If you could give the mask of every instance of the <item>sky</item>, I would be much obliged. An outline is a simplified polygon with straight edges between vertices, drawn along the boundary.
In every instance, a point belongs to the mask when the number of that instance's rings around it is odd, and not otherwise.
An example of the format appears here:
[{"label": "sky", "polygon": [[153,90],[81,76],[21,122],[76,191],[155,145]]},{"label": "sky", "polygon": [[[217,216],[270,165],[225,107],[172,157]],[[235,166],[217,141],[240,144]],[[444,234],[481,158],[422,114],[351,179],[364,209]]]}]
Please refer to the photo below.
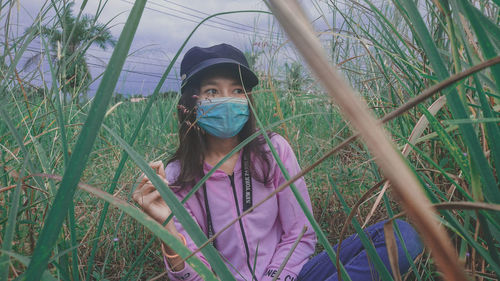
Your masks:
[{"label": "sky", "polygon": [[[116,91],[127,95],[136,94],[148,95],[152,93],[171,60],[184,41],[196,25],[204,18],[209,15],[221,12],[243,10],[254,10],[269,11],[263,1],[255,0],[236,0],[232,1],[216,0],[192,0],[188,1],[172,0],[148,0],[131,47],[130,53],[120,77]],[[284,58],[296,59],[297,55],[288,44],[280,45],[287,40],[277,23],[270,15],[262,13],[240,13],[221,16],[208,22],[198,29],[181,54],[162,89],[178,91],[179,85],[179,69],[182,56],[190,48],[194,46],[206,47],[217,44],[226,43],[233,45],[242,50],[263,51],[263,61],[274,55],[271,50],[280,48],[288,50],[279,54]],[[133,4],[133,0],[109,0],[104,7],[98,21],[109,24],[111,32],[117,40]],[[45,1],[35,0],[19,0],[20,6],[18,12],[12,17],[19,27],[11,34],[21,33],[33,23],[34,19]],[[94,78],[103,72],[108,60],[112,53],[112,47],[102,51],[98,46],[92,46],[87,53],[87,60]],[[98,9],[100,0],[89,0],[84,10],[84,14],[94,15]],[[23,60],[39,51],[41,45],[40,40],[35,40]],[[318,9],[312,5],[306,5],[306,10],[310,19],[314,19]],[[100,80],[96,80],[91,87],[91,93],[97,89]],[[82,1],[75,1],[74,12],[75,16]],[[321,21],[317,20],[316,24],[322,25]]]}]

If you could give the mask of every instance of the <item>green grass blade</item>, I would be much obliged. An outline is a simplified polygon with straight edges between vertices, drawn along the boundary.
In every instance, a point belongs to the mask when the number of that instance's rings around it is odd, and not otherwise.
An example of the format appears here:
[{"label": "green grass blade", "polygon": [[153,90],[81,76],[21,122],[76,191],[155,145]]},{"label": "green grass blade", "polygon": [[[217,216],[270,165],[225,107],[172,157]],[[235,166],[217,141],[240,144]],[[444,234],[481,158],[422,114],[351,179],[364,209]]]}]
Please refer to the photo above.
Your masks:
[{"label": "green grass blade", "polygon": [[[456,231],[459,236],[466,241],[474,248],[475,248],[482,257],[483,258],[490,263],[494,270],[496,271],[500,269],[500,264],[496,263],[494,258],[474,239],[473,234],[471,235],[458,221],[458,220],[447,211],[444,210],[440,212],[445,218],[449,225],[453,227]],[[417,178],[421,181],[425,191],[429,198],[433,203],[439,203],[440,201],[438,197],[434,194],[433,190],[440,190],[435,185],[432,180],[425,180],[425,174],[416,173],[415,169],[411,164],[410,166],[417,175],[421,175]],[[417,147],[410,143],[404,138],[402,136],[398,136],[407,143],[424,159],[441,172],[443,176],[447,177],[446,172],[427,155]],[[464,197],[471,201],[474,199],[457,183],[454,184],[461,192]],[[481,215],[487,215],[488,213],[481,211]],[[397,135],[397,134],[393,129],[393,133]],[[455,182],[451,179],[448,179],[452,182]],[[431,186],[433,189],[432,191]]]},{"label": "green grass blade", "polygon": [[[62,108],[60,97],[56,96],[55,101],[55,106],[54,106],[51,98],[49,101],[53,106],[55,110],[54,111],[55,116],[58,123],[61,137],[61,141],[64,164],[65,170],[69,162],[69,151],[66,130],[66,126],[63,107]],[[72,257],[72,266],[73,280],[76,281],[80,280],[78,273],[78,249],[74,246],[78,243],[76,243],[76,239],[74,211],[74,206],[75,205],[71,204],[68,211],[69,219],[70,238],[71,248],[73,248]],[[51,72],[52,80],[52,93],[56,95],[59,92],[57,85],[57,79],[55,69],[52,65],[52,60],[49,52],[46,52],[47,60],[49,64],[49,68]],[[42,35],[41,39],[43,44],[47,50],[49,49],[48,45],[46,41]]]},{"label": "green grass blade", "polygon": [[419,109],[423,112],[429,122],[429,126],[436,132],[440,140],[446,148],[450,153],[460,168],[463,172],[468,182],[470,182],[470,168],[467,159],[464,155],[464,151],[461,151],[460,147],[446,131],[441,125],[434,115],[431,114],[425,106],[419,104]]},{"label": "green grass blade", "polygon": [[[493,33],[492,38],[500,39],[500,28],[496,25],[492,23],[473,6],[467,1],[462,0],[458,0],[457,3],[461,6],[462,10],[467,17],[473,29],[476,34],[477,39],[486,59],[489,59],[497,56],[497,52],[493,46],[489,36],[488,37],[487,31]],[[492,74],[496,82],[497,89],[500,93],[500,65],[493,65],[491,69]]]},{"label": "green grass blade", "polygon": [[[483,118],[467,119],[462,119],[446,120],[442,122],[449,125],[466,124],[464,123],[473,124],[477,124],[482,123],[486,124],[491,123],[496,123],[500,122],[500,117],[487,117]],[[486,100],[485,100],[486,102],[488,101]]]},{"label": "green grass blade", "polygon": [[[500,130],[497,123],[486,122],[485,127],[487,134],[487,140],[490,147],[491,154],[496,168],[497,178],[500,179]],[[500,260],[496,246],[492,236],[497,233],[496,240],[500,242],[500,236],[498,236],[498,232],[496,228],[490,229],[488,221],[495,225],[496,222],[488,217],[489,220],[487,221],[484,215],[478,212],[476,215],[480,223],[480,225],[483,231],[483,235],[487,243],[490,254],[492,258],[496,263],[496,265],[500,267]],[[493,113],[487,100],[477,75],[473,76],[479,98],[483,114],[486,118],[482,119],[497,119],[492,117]],[[472,186],[472,192],[482,193],[481,187]],[[500,278],[500,272],[496,272],[497,277]],[[483,198],[477,196],[474,198]]]},{"label": "green grass blade", "polygon": [[[471,235],[468,230],[464,228],[456,218],[448,211],[444,210],[439,210],[445,219],[446,225],[454,230],[455,233],[462,239],[466,240],[489,265],[494,272],[500,272],[500,267],[491,256],[483,246],[474,239],[473,234]],[[438,203],[440,202],[433,192],[429,189],[427,185],[424,185],[426,193],[430,199],[434,203]],[[431,180],[427,180],[422,182],[425,183],[425,182],[429,185],[435,185]],[[421,180],[426,177],[422,173],[419,178]],[[414,169],[414,167],[411,168]]]},{"label": "green grass blade", "polygon": [[441,173],[443,177],[444,177],[459,190],[464,197],[471,201],[473,200],[473,199],[468,192],[462,186],[449,176],[443,168],[433,161],[433,159],[431,158],[424,152],[415,145],[410,142],[404,137],[399,134],[394,130],[391,130],[392,134],[396,135],[397,136],[403,141],[410,146],[411,146],[412,150],[413,150],[418,153],[418,155],[424,159],[433,167]]},{"label": "green grass blade", "polygon": [[[170,208],[178,220],[183,226],[190,237],[195,243],[198,246],[202,245],[207,239],[205,235],[196,222],[178,200],[173,192],[158,176],[146,162],[133,148],[129,146],[127,142],[121,138],[113,131],[104,125],[103,126],[119,143],[122,148],[126,150],[129,156],[138,166],[150,180],[159,192],[161,196]],[[213,268],[216,273],[224,280],[234,280],[234,278],[222,260],[219,254],[213,246],[210,245],[201,250],[202,252]]]},{"label": "green grass blade", "polygon": [[[494,23],[491,19],[485,16],[479,9],[467,2],[462,1],[462,2],[467,10],[463,12],[472,13],[468,18],[477,20],[477,22],[471,22],[471,23],[482,27],[486,33],[485,35],[487,35],[489,40],[491,40],[492,47],[496,48],[497,51],[500,50],[500,27],[498,23]],[[487,39],[485,38],[481,38],[482,40]],[[479,31],[482,32],[484,31]],[[479,38],[479,33],[478,36]]]},{"label": "green grass blade", "polygon": [[[28,158],[25,158],[25,161],[21,169],[21,172],[15,188],[11,197],[11,201],[9,211],[7,224],[5,228],[3,237],[2,242],[2,251],[6,252],[11,251],[15,234],[15,227],[17,223],[17,219],[20,199],[21,197],[21,192],[22,180],[24,176],[26,171],[25,167]],[[10,262],[9,261],[9,256],[6,254],[2,254],[0,257],[0,280],[8,280]]]},{"label": "green grass blade", "polygon": [[[27,166],[28,170],[32,173],[36,173],[37,171],[32,161],[31,160],[31,155],[30,153],[24,144],[23,140],[19,134],[18,130],[13,123],[10,117],[9,118],[9,113],[4,109],[5,104],[1,102],[0,107],[0,116],[4,121],[13,136],[19,147],[23,153],[25,158],[28,159]],[[40,188],[44,189],[44,185],[38,178],[34,178]]]},{"label": "green grass blade", "polygon": [[[309,208],[294,184],[293,183],[289,186],[306,217],[311,224],[315,232],[318,237],[318,241],[322,244],[326,251],[332,262],[335,264],[336,256],[326,236],[317,222]],[[265,128],[255,112],[257,112],[252,104],[249,101],[249,106],[254,114],[258,127],[262,133],[268,146],[284,177],[287,181],[291,178],[280,158],[270,139],[265,130]],[[341,273],[342,278],[349,281],[351,280],[344,267],[342,263],[340,265],[340,269],[336,269]]]},{"label": "green grass blade", "polygon": [[39,280],[41,273],[45,269],[58,235],[64,219],[71,204],[73,204],[73,196],[78,183],[85,167],[93,145],[106,111],[106,108],[112,95],[129,50],[133,38],[143,11],[146,1],[136,1],[132,9],[122,32],[118,43],[113,53],[98,89],[87,119],[83,127],[70,160],[52,207],[50,210],[38,240],[31,262],[23,277],[26,280],[35,281]]},{"label": "green grass blade", "polygon": [[[18,50],[17,48],[13,61],[10,64],[6,71],[1,75],[4,77],[11,77],[14,72],[16,69],[17,65],[23,56],[28,47],[28,45],[32,42],[36,35],[36,30],[30,30],[30,32],[25,35],[25,41],[21,46]],[[2,100],[6,98],[6,90],[9,84],[10,79],[2,79],[0,86],[0,93],[2,93],[1,97],[0,97]],[[8,51],[6,46],[4,46],[5,53],[9,52]]]},{"label": "green grass blade", "polygon": [[[491,230],[489,229],[489,225],[485,218],[482,214],[478,213],[477,214],[478,220],[480,223],[480,225],[483,230],[483,235],[485,239],[488,246],[488,249],[492,259],[494,260],[497,267],[497,268],[500,267],[500,259],[496,244],[491,234]],[[500,272],[496,270],[495,274],[500,281]]]},{"label": "green grass blade", "polygon": [[[388,44],[392,49],[393,52],[398,55],[397,57],[389,52],[384,50],[384,48],[380,47],[390,58],[391,56],[393,62],[399,66],[402,70],[406,70],[405,73],[410,77],[414,77],[415,79],[408,78],[409,83],[413,83],[422,84],[421,80],[418,77],[417,72],[414,66],[410,65],[406,58],[406,54],[410,53],[414,59],[412,52],[406,52],[401,49],[398,44],[392,36],[393,33],[399,40],[399,42],[403,43],[406,48],[410,49],[403,36],[398,30],[382,12],[371,2],[367,0],[363,0],[370,8],[373,11],[377,14],[376,20],[378,21],[380,25],[383,30],[381,32],[374,24],[374,28],[378,31],[380,35]],[[379,44],[378,40],[372,36],[371,32],[362,28],[361,29],[368,38],[369,36],[374,44]],[[340,12],[341,13],[340,9],[336,9]],[[349,17],[343,16],[347,19]]]},{"label": "green grass blade", "polygon": [[[487,122],[485,126],[487,134],[487,139],[495,166],[496,168],[497,179],[500,179],[500,130],[497,124]],[[480,83],[478,76],[474,75],[473,77],[476,87],[479,98],[482,111],[485,118],[493,118],[494,114],[493,110],[492,110]]]},{"label": "green grass blade", "polygon": [[70,232],[70,248],[73,248],[72,255],[72,267],[71,269],[73,281],[78,281],[80,280],[79,276],[78,255],[78,249],[74,246],[78,245],[77,241],[77,237],[76,228],[74,204],[72,204],[69,209],[68,211],[68,215],[69,225],[68,225]]},{"label": "green grass blade", "polygon": [[[447,78],[449,74],[435,44],[420,14],[419,10],[414,2],[410,0],[393,0],[402,6],[408,14],[409,20],[408,24],[414,27],[415,33],[414,35],[422,46],[432,67],[436,74],[439,80],[443,80]],[[476,134],[471,124],[461,124],[459,127],[464,141],[468,148],[472,158],[478,166],[487,200],[493,203],[500,203],[500,194],[497,189],[497,184],[492,172],[491,168],[483,152]],[[447,96],[447,101],[454,118],[463,119],[468,118],[465,107],[458,95],[456,90],[452,90]]]},{"label": "green grass blade", "polygon": [[[1,250],[2,254],[4,254],[16,259],[17,260],[26,267],[29,263],[31,258],[15,253]],[[47,270],[43,272],[41,278],[42,281],[57,281],[57,279],[52,276],[49,272],[48,270]],[[1,279],[4,280],[9,280],[7,279]],[[18,279],[13,279],[16,280]]]},{"label": "green grass blade", "polygon": [[[80,184],[80,188],[102,199],[118,208],[133,218],[138,222],[153,232],[153,234],[174,249],[176,253],[183,257],[187,257],[191,252],[178,238],[169,233],[164,227],[146,214],[137,208],[120,199],[115,197],[110,194],[87,185]],[[218,280],[209,268],[196,257],[191,257],[187,261],[199,274],[204,280]],[[149,171],[154,174],[153,170]]]},{"label": "green grass blade", "polygon": [[[51,97],[49,100],[50,104],[54,107],[54,113],[59,126],[61,137],[61,143],[63,151],[64,163],[65,169],[69,162],[68,143],[67,138],[65,121],[63,108],[61,104],[61,101],[57,84],[58,79],[56,73],[55,68],[52,63],[52,59],[50,53],[46,51],[47,60],[51,74],[52,86],[51,93],[56,96],[54,100],[56,105],[53,104]],[[49,48],[47,42],[42,35],[41,39],[44,46],[47,51]]]}]

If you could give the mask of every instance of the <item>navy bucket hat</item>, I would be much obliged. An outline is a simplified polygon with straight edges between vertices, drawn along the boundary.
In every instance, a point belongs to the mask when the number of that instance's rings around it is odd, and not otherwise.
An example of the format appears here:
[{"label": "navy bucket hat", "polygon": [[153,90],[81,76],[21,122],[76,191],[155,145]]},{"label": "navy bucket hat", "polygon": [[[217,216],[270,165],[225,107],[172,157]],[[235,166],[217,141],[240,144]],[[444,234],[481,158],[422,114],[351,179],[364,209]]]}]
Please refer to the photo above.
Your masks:
[{"label": "navy bucket hat", "polygon": [[[208,69],[214,66],[224,65],[240,67],[241,71],[243,85],[246,89],[250,89],[258,84],[258,78],[250,69],[247,61],[243,53],[239,49],[227,44],[220,44],[205,48],[194,47],[187,51],[181,63],[181,93],[183,93],[186,85],[199,79],[199,74]],[[234,69],[238,72],[238,67]]]}]

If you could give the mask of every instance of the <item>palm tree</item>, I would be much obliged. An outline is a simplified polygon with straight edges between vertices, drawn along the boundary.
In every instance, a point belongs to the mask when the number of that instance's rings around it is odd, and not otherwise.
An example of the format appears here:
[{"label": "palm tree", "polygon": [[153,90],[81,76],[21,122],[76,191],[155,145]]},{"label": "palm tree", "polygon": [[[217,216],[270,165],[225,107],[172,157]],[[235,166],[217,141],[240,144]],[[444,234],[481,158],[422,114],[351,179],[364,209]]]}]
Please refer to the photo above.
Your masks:
[{"label": "palm tree", "polygon": [[[87,92],[88,86],[92,79],[87,62],[86,52],[91,45],[95,45],[104,50],[110,45],[114,46],[116,42],[108,28],[107,25],[98,23],[92,15],[85,14],[78,18],[74,16],[72,11],[74,3],[70,3],[64,4],[58,20],[55,26],[42,26],[40,35],[46,37],[50,44],[50,49],[60,80],[62,91],[66,94],[72,94],[78,96],[81,92],[85,101]],[[30,58],[26,64],[30,64],[39,59],[40,54]]]}]

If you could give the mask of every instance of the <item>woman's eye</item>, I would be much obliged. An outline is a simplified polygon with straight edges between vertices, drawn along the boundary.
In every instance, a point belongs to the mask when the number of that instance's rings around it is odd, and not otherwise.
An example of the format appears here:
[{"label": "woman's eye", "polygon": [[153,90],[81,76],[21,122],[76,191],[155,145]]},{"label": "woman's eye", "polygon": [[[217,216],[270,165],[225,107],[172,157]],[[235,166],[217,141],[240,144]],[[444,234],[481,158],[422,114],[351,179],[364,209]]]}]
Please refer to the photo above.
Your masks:
[{"label": "woman's eye", "polygon": [[206,94],[210,95],[214,95],[218,92],[214,89],[209,89],[205,91]]},{"label": "woman's eye", "polygon": [[235,89],[234,92],[238,94],[243,94],[244,93],[243,89]]}]

